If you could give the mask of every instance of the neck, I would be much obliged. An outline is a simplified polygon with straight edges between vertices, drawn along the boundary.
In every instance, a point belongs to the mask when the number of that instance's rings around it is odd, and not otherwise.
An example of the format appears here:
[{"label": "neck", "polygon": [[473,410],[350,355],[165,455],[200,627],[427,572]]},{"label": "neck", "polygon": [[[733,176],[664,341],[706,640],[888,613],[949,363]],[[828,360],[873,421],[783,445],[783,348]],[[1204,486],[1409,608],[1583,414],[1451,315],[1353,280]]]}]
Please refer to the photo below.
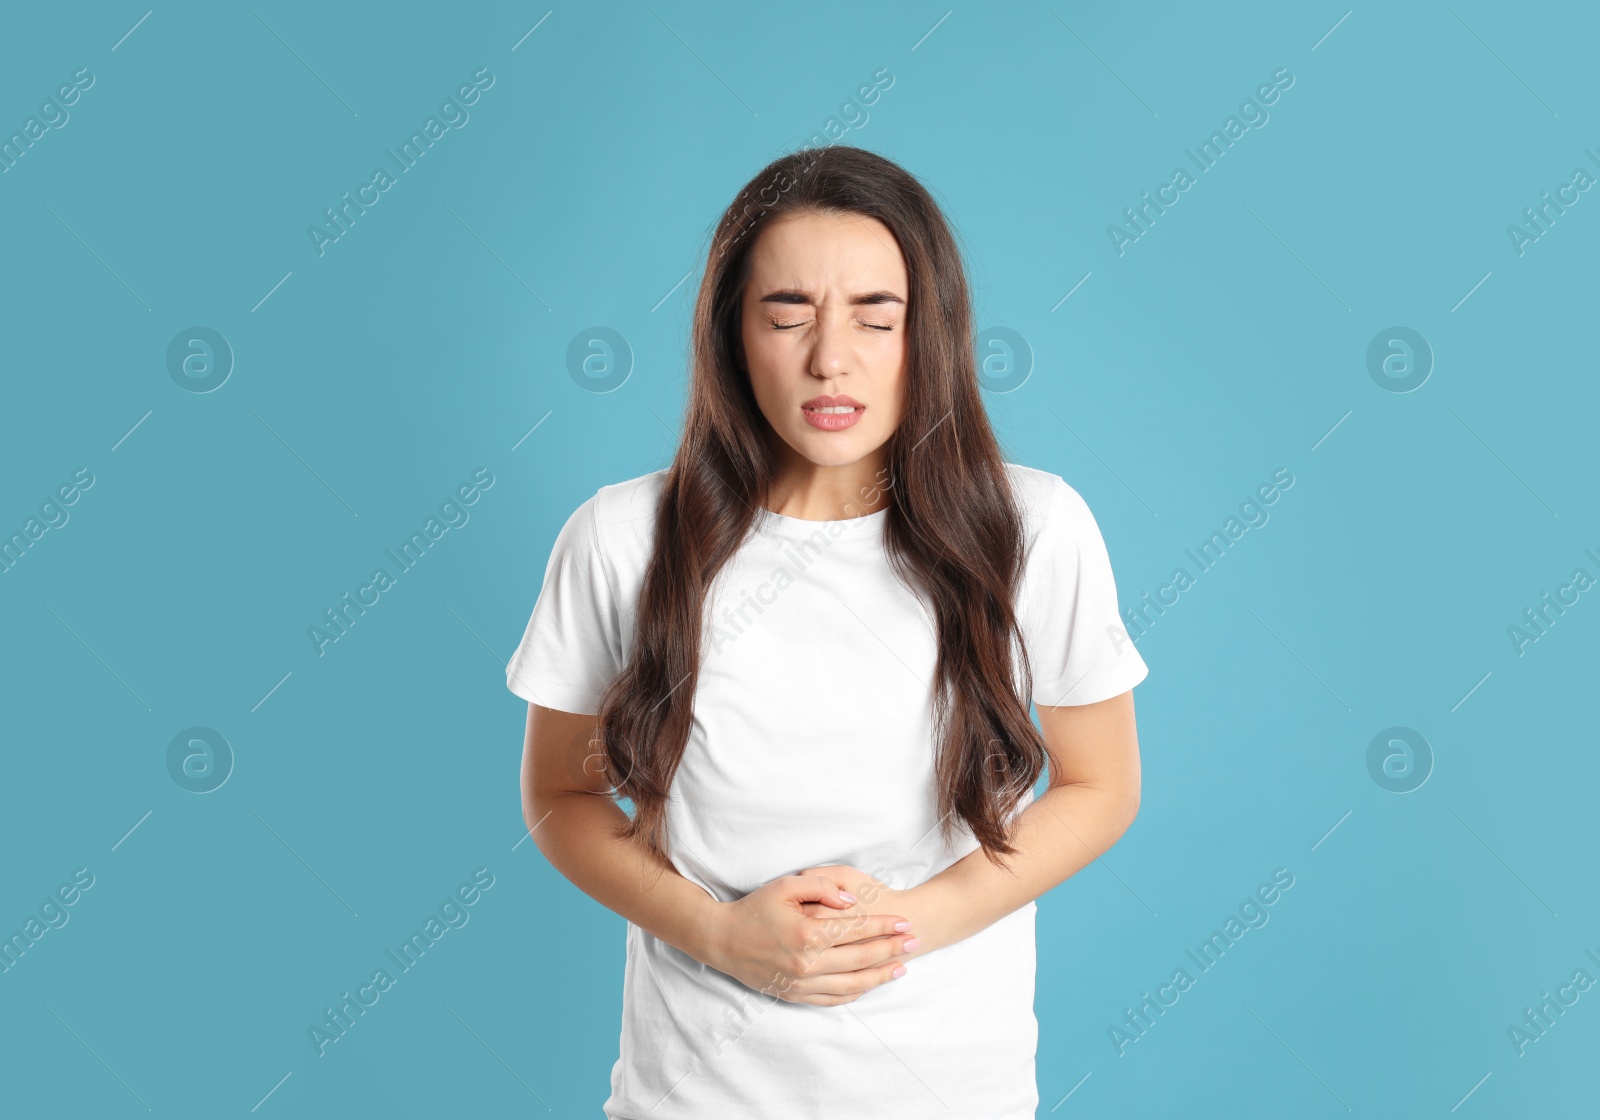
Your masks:
[{"label": "neck", "polygon": [[803,458],[785,445],[781,451],[776,477],[764,504],[772,512],[804,520],[844,520],[877,512],[887,507],[890,501],[886,456],[882,447],[855,463],[832,466],[819,465]]}]

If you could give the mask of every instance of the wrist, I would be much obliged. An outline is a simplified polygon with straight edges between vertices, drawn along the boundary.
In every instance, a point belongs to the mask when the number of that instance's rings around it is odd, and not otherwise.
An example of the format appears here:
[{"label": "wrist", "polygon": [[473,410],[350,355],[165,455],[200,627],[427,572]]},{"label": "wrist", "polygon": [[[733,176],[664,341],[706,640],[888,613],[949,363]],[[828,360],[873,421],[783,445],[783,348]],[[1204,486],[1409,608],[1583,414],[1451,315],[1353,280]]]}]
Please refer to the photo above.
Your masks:
[{"label": "wrist", "polygon": [[731,906],[701,891],[702,897],[687,916],[684,951],[696,961],[713,968],[719,968],[717,961],[721,958],[724,939],[725,920]]},{"label": "wrist", "polygon": [[951,920],[949,881],[939,875],[903,892],[899,902],[912,926],[912,934],[919,942],[917,952],[924,953],[944,947],[961,939],[962,935],[953,928]]}]

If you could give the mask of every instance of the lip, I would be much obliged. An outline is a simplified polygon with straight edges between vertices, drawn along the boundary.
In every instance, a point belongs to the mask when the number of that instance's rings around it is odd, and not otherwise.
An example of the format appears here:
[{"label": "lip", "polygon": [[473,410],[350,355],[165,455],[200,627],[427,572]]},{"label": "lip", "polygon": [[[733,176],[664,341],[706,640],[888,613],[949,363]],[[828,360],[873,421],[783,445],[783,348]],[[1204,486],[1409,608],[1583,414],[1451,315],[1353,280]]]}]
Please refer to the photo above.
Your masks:
[{"label": "lip", "polygon": [[[866,407],[847,395],[828,396],[822,395],[804,402],[801,406],[803,416],[810,425],[821,431],[841,431],[854,425],[864,413]],[[847,413],[822,413],[815,410],[824,407],[850,407],[854,411]]]},{"label": "lip", "polygon": [[848,406],[858,408],[864,407],[859,402],[847,395],[840,395],[835,396],[821,395],[802,403],[801,407],[805,409],[834,406]]}]

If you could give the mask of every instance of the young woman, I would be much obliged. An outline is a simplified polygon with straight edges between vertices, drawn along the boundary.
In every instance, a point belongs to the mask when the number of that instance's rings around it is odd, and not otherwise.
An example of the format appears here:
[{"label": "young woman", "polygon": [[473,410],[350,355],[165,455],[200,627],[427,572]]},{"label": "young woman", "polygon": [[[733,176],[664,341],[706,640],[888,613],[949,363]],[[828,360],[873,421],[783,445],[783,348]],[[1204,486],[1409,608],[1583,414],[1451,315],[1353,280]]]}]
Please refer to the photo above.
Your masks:
[{"label": "young woman", "polygon": [[954,237],[930,194],[900,166],[864,150],[837,146],[782,157],[749,182],[718,223],[696,305],[687,420],[670,468],[602,488],[570,516],[557,538],[526,633],[506,669],[510,690],[530,702],[522,776],[525,819],[548,861],[588,895],[628,919],[621,1045],[604,1111],[611,1118],[1028,1118],[1035,1112],[1034,899],[1098,857],[1133,821],[1140,794],[1132,689],[1148,672],[1121,624],[1106,546],[1085,501],[1060,476],[1003,461],[979,396],[968,285]]}]

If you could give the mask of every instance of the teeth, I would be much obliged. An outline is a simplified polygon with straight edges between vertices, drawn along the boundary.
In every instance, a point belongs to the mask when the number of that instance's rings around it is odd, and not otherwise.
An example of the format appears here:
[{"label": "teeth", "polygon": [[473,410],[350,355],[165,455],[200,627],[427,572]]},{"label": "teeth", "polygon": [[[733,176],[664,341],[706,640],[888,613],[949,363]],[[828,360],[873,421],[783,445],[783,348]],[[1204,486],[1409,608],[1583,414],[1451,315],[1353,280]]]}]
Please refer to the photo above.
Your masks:
[{"label": "teeth", "polygon": [[855,406],[824,406],[813,409],[813,411],[824,414],[847,414],[855,411]]}]

